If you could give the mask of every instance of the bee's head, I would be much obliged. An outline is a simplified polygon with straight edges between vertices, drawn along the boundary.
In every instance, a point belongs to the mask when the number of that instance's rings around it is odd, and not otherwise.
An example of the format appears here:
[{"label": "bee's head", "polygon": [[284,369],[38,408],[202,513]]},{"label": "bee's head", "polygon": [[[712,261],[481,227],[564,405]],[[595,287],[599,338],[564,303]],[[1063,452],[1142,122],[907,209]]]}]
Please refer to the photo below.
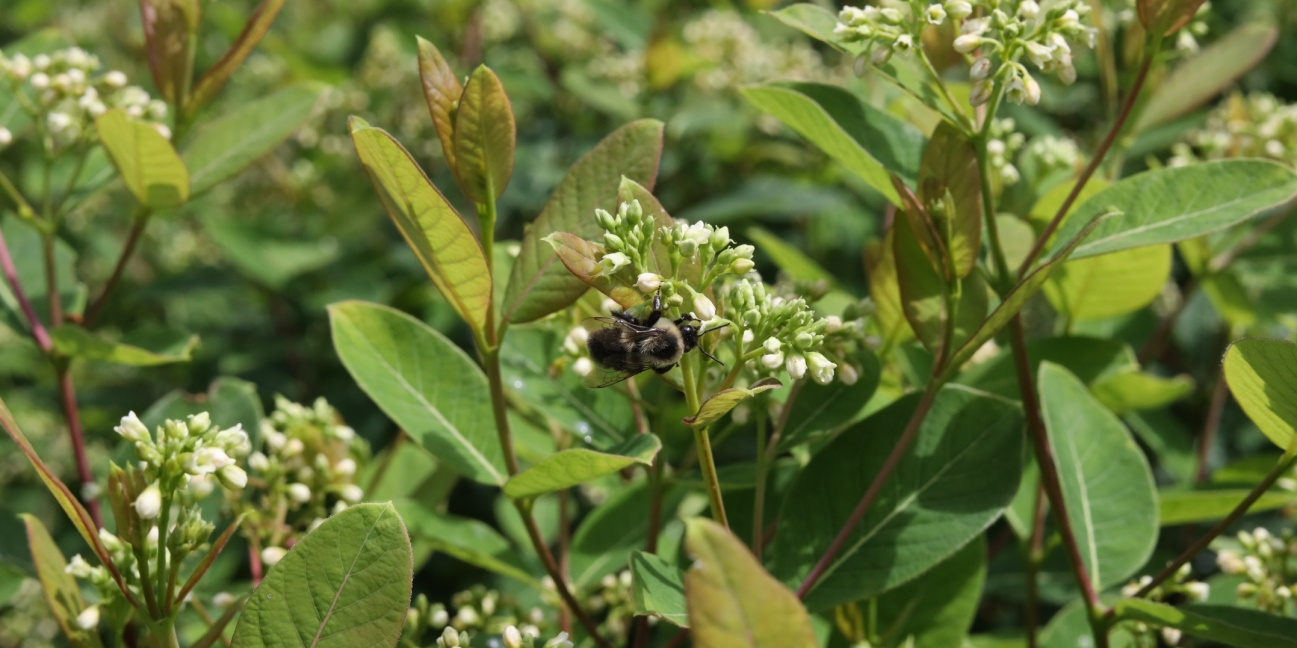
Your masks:
[{"label": "bee's head", "polygon": [[694,324],[688,323],[678,326],[684,347],[683,351],[687,352],[696,347],[698,341],[699,333],[698,329]]}]

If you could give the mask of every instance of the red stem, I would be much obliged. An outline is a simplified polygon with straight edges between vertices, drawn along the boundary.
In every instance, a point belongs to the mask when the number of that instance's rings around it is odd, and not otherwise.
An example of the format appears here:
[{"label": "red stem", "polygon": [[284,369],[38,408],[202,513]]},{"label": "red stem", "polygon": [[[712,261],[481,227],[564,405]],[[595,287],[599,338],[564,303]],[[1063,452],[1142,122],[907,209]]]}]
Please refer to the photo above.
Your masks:
[{"label": "red stem", "polygon": [[2,232],[0,232],[0,268],[3,272],[30,326],[32,335],[42,352],[47,354],[52,351],[53,345],[51,337],[35,312],[31,303],[22,287],[14,264]]},{"label": "red stem", "polygon": [[1228,390],[1222,367],[1217,376],[1217,381],[1214,388],[1202,434],[1199,440],[1197,459],[1196,482],[1200,484],[1204,483],[1209,479],[1210,469],[1208,464],[1210,451],[1214,443],[1228,395]]},{"label": "red stem", "polygon": [[73,383],[67,367],[63,367],[58,370],[58,382],[62,403],[68,423],[78,473],[82,486],[81,498],[94,521],[97,528],[104,528],[99,504],[96,498],[86,497],[85,487],[94,483],[94,477],[87,459],[84,440]]},{"label": "red stem", "polygon": [[1033,512],[1032,532],[1027,560],[1026,600],[1024,613],[1028,648],[1037,648],[1038,611],[1037,607],[1039,566],[1044,557],[1043,542],[1046,511],[1044,504],[1046,497],[1042,481],[1038,481]]},{"label": "red stem", "polygon": [[83,321],[86,328],[90,328],[101,313],[114,289],[121,277],[127,264],[133,255],[134,251],[149,220],[149,212],[142,210],[136,217],[117,262],[102,291],[89,308]]}]

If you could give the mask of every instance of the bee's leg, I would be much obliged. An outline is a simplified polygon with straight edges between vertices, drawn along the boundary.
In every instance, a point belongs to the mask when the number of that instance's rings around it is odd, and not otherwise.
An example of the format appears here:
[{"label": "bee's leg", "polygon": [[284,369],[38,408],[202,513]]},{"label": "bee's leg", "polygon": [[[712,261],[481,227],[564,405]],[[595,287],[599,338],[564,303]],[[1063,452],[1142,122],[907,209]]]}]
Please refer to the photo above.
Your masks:
[{"label": "bee's leg", "polygon": [[654,294],[653,303],[653,308],[650,314],[647,316],[642,325],[646,327],[651,327],[660,320],[662,313],[660,289],[658,292]]},{"label": "bee's leg", "polygon": [[663,367],[654,367],[653,369],[656,373],[661,374],[665,374],[669,372],[675,365],[670,365]]},{"label": "bee's leg", "polygon": [[682,325],[688,322],[697,321],[701,321],[695,316],[693,312],[689,312],[684,314],[683,316],[673,321],[678,326]]}]

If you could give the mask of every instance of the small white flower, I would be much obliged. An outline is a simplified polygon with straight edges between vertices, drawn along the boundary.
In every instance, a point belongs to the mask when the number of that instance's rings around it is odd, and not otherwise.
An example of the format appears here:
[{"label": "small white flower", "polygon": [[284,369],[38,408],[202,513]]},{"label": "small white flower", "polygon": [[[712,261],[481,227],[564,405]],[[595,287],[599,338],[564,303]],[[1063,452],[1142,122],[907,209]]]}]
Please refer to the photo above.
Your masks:
[{"label": "small white flower", "polygon": [[44,54],[38,54],[31,60],[35,69],[43,71],[48,68],[52,61],[48,55]]},{"label": "small white flower", "polygon": [[942,24],[947,16],[946,10],[939,4],[932,4],[927,9],[925,15],[928,22],[933,25],[938,25]]},{"label": "small white flower", "polygon": [[121,418],[120,425],[113,429],[124,438],[134,443],[152,441],[148,430],[132,410],[128,415]]},{"label": "small white flower", "polygon": [[1263,581],[1266,575],[1266,571],[1260,560],[1255,556],[1250,555],[1243,558],[1243,565],[1248,576],[1253,580],[1259,582]]},{"label": "small white flower", "polygon": [[984,104],[988,102],[994,90],[994,81],[987,79],[975,83],[970,94],[970,101],[971,105],[975,106]]},{"label": "small white flower", "polygon": [[279,547],[271,546],[263,549],[261,553],[262,562],[267,566],[273,566],[282,560],[289,550]]},{"label": "small white flower", "polygon": [[[882,46],[875,49],[870,56],[870,63],[876,66],[885,64],[889,61],[893,53],[893,48],[886,46]],[[863,74],[857,76],[862,76]]]},{"label": "small white flower", "polygon": [[9,145],[13,141],[13,137],[11,131],[4,127],[0,127],[0,147]]},{"label": "small white flower", "polygon": [[965,54],[970,53],[978,48],[981,43],[981,36],[974,34],[963,34],[955,39],[953,43],[954,50]]},{"label": "small white flower", "polygon": [[948,0],[944,6],[947,13],[953,18],[957,20],[962,20],[968,17],[973,11],[971,4],[966,0]]},{"label": "small white flower", "polygon": [[573,363],[572,368],[576,374],[582,377],[588,376],[594,369],[594,365],[590,358],[586,357],[580,357]]},{"label": "small white flower", "polygon": [[786,372],[795,380],[801,379],[805,375],[807,368],[807,362],[805,357],[801,355],[794,355],[787,358],[785,364]]},{"label": "small white flower", "polygon": [[755,335],[751,329],[746,329],[743,333],[741,337],[742,343],[745,347],[753,343],[755,339]]},{"label": "small white flower", "polygon": [[104,78],[105,84],[113,88],[120,88],[125,87],[128,81],[127,77],[122,71],[114,70],[107,73]]},{"label": "small white flower", "polygon": [[170,129],[166,125],[159,123],[155,123],[151,125],[165,140],[170,140],[172,135]]},{"label": "small white flower", "polygon": [[1036,42],[1026,42],[1025,47],[1029,59],[1038,67],[1045,68],[1054,57],[1055,48],[1051,46]]},{"label": "small white flower", "polygon": [[353,484],[349,484],[344,486],[340,494],[342,499],[350,503],[358,503],[364,496],[363,490],[360,486]]},{"label": "small white flower", "polygon": [[1031,20],[1037,17],[1040,11],[1039,4],[1032,0],[1024,0],[1019,6],[1018,11],[1018,15],[1025,19]]},{"label": "small white flower", "polygon": [[237,465],[231,464],[223,467],[217,471],[216,475],[218,479],[225,488],[236,491],[244,488],[247,483],[247,473]]},{"label": "small white flower", "polygon": [[90,577],[94,573],[94,568],[85,561],[80,554],[74,555],[65,568],[65,573],[75,577],[85,579]]},{"label": "small white flower", "polygon": [[213,443],[225,451],[229,456],[234,457],[246,456],[251,451],[251,443],[247,434],[242,428],[241,424],[237,424],[232,428],[222,430],[216,434]]},{"label": "small white flower", "polygon": [[155,483],[148,486],[137,498],[134,504],[137,514],[142,518],[146,520],[156,518],[160,512],[162,501],[160,487]]},{"label": "small white flower", "polygon": [[86,79],[84,71],[77,68],[71,68],[66,73],[69,83],[73,86],[77,86],[84,83]]},{"label": "small white flower", "polygon": [[31,74],[32,68],[31,60],[22,54],[17,54],[10,60],[9,73],[14,79],[20,81],[25,79]]},{"label": "small white flower", "polygon": [[1219,552],[1216,557],[1217,563],[1221,571],[1227,574],[1239,574],[1245,571],[1246,567],[1238,553],[1227,549]]},{"label": "small white flower", "polygon": [[1282,157],[1284,154],[1284,147],[1282,143],[1276,139],[1272,139],[1267,141],[1264,148],[1266,153],[1272,157]]},{"label": "small white flower", "polygon": [[760,359],[762,365],[771,370],[775,370],[784,364],[784,353],[779,352],[762,355]]},{"label": "small white flower", "polygon": [[523,644],[521,635],[518,629],[512,625],[507,626],[502,634],[502,640],[505,648],[522,648]]},{"label": "small white flower", "polygon": [[42,72],[36,72],[38,73],[32,74],[29,81],[33,88],[40,90],[47,89],[50,85],[50,77],[46,74]]},{"label": "small white flower", "polygon": [[1170,627],[1163,627],[1161,630],[1162,639],[1170,646],[1178,646],[1182,636],[1182,631],[1178,629]]},{"label": "small white flower", "polygon": [[963,35],[975,35],[979,36],[985,33],[990,27],[989,18],[979,18],[966,21],[961,25],[960,33]]},{"label": "small white flower", "polygon": [[214,483],[210,476],[205,475],[196,475],[188,476],[188,488],[195,497],[199,499],[203,499],[213,491],[215,487]]},{"label": "small white flower", "polygon": [[1025,98],[1028,105],[1037,105],[1041,97],[1041,89],[1037,81],[1029,74],[1024,75]]},{"label": "small white flower", "polygon": [[225,609],[236,602],[237,599],[230,592],[218,592],[212,599],[212,604],[219,609]]},{"label": "small white flower", "polygon": [[1058,20],[1058,26],[1063,29],[1074,29],[1079,27],[1079,15],[1074,9],[1068,9]]},{"label": "small white flower", "polygon": [[1018,77],[1015,77],[1008,82],[1005,90],[1007,99],[1011,102],[1018,104],[1022,104],[1027,98],[1027,92],[1026,87],[1022,79]]},{"label": "small white flower", "polygon": [[974,62],[970,69],[970,78],[974,81],[981,81],[988,78],[992,70],[992,64],[990,59],[985,57],[981,57]]},{"label": "small white flower", "polygon": [[609,276],[626,267],[631,264],[631,259],[625,254],[621,252],[613,252],[604,255],[597,265],[596,276]]},{"label": "small white flower", "polygon": [[700,294],[695,294],[693,298],[694,315],[704,322],[710,321],[716,317],[716,310],[712,301],[704,295]]},{"label": "small white flower", "polygon": [[1058,78],[1066,85],[1071,85],[1077,81],[1077,72],[1074,66],[1070,64],[1065,65],[1060,65],[1058,69]]},{"label": "small white flower", "polygon": [[293,483],[288,486],[288,494],[291,500],[296,502],[303,503],[310,501],[311,497],[311,489],[306,484],[298,483]]},{"label": "small white flower", "polygon": [[284,456],[295,456],[302,453],[304,450],[304,443],[301,439],[293,438],[288,440],[284,447]]},{"label": "small white flower", "polygon": [[259,472],[265,472],[269,467],[269,461],[266,455],[258,451],[259,452],[254,452],[248,457],[247,462],[249,467]]},{"label": "small white flower", "polygon": [[1199,602],[1207,600],[1210,594],[1210,585],[1205,582],[1195,582],[1186,583],[1185,587],[1188,594],[1192,601]]},{"label": "small white flower", "polygon": [[430,624],[433,628],[446,626],[449,622],[449,613],[443,608],[440,608],[433,610],[430,616]]},{"label": "small white flower", "polygon": [[350,476],[354,475],[357,469],[357,465],[355,461],[349,457],[341,460],[336,464],[334,466],[334,471],[341,475],[350,477]]},{"label": "small white flower", "polygon": [[842,330],[843,324],[841,317],[835,315],[831,315],[825,318],[826,322],[825,334],[831,334],[836,333]]},{"label": "small white flower", "polygon": [[355,430],[349,426],[343,425],[333,427],[333,435],[342,441],[349,442],[355,437]]},{"label": "small white flower", "polygon": [[838,370],[838,375],[843,384],[850,386],[855,384],[859,378],[859,373],[853,365],[849,363],[844,363]]},{"label": "small white flower", "polygon": [[913,37],[909,34],[902,34],[894,40],[893,47],[897,50],[903,52],[907,51],[913,47]]},{"label": "small white flower", "polygon": [[459,648],[461,645],[458,633],[453,627],[446,627],[443,632],[441,637],[438,641],[439,646],[444,646],[447,648]]},{"label": "small white flower", "polygon": [[828,384],[832,381],[834,374],[834,369],[838,366],[820,353],[816,352],[811,352],[806,355],[808,367],[811,371],[812,377],[816,382],[822,385]]},{"label": "small white flower", "polygon": [[215,447],[203,447],[190,454],[184,463],[184,470],[191,475],[210,474],[232,463],[231,459],[222,449]]},{"label": "small white flower", "polygon": [[273,451],[278,451],[283,449],[287,443],[287,439],[286,435],[271,428],[267,429],[269,424],[267,420],[262,422],[268,424],[263,427],[263,434],[268,448]]},{"label": "small white flower", "polygon": [[98,605],[91,605],[86,608],[77,616],[76,621],[77,626],[83,630],[93,630],[99,625],[100,611]]},{"label": "small white flower", "polygon": [[558,635],[544,644],[543,648],[573,648],[574,644],[568,640],[568,634],[565,632],[560,632]]},{"label": "small white flower", "polygon": [[654,273],[650,273],[646,272],[639,275],[637,279],[637,286],[641,292],[648,294],[655,293],[661,286],[662,277]]}]

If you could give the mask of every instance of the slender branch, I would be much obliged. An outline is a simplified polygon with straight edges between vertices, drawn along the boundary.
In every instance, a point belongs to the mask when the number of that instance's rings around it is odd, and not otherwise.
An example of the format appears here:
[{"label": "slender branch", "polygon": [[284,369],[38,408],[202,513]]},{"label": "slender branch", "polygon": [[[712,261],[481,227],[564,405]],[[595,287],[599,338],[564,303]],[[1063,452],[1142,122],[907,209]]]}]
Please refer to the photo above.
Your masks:
[{"label": "slender branch", "polygon": [[1210,472],[1210,468],[1208,464],[1210,451],[1214,443],[1228,395],[1228,390],[1223,367],[1217,373],[1217,377],[1203,430],[1199,440],[1197,455],[1196,482],[1200,484],[1207,482]]},{"label": "slender branch", "polygon": [[1043,487],[1043,481],[1038,481],[1033,509],[1032,530],[1026,563],[1026,597],[1024,613],[1027,642],[1028,648],[1037,648],[1038,610],[1038,578],[1039,570],[1044,558],[1043,545],[1046,510],[1045,506],[1046,494]]},{"label": "slender branch", "polygon": [[798,598],[804,598],[828,569],[833,560],[842,549],[881,491],[882,487],[899,464],[909,446],[917,435],[921,424],[932,406],[941,385],[934,376],[930,381],[915,411],[894,448],[843,527],[796,591]]},{"label": "slender branch", "polygon": [[132,227],[128,235],[121,253],[112,272],[99,295],[89,308],[83,321],[86,328],[90,328],[101,313],[114,289],[123,274],[125,268],[132,256],[152,214],[150,209],[142,207],[136,213]]},{"label": "slender branch", "polygon": [[42,233],[42,251],[47,291],[48,309],[51,327],[55,329],[62,325],[64,319],[60,292],[58,286],[55,251],[55,236],[51,233]]},{"label": "slender branch", "polygon": [[84,168],[86,162],[89,156],[90,147],[86,146],[82,150],[78,158],[73,171],[68,180],[63,191],[58,198],[53,204],[53,213],[58,214],[62,214],[62,207],[70,196],[76,185]]},{"label": "slender branch", "polygon": [[507,413],[506,404],[499,359],[499,347],[482,350],[493,406],[494,418],[508,473],[511,477],[519,472],[518,460],[514,448]]},{"label": "slender branch", "polygon": [[1185,564],[1200,552],[1208,547],[1211,542],[1245,514],[1248,510],[1280,477],[1288,472],[1297,462],[1297,453],[1289,452],[1276,464],[1266,476],[1229,514],[1189,547],[1178,557],[1153,577],[1151,581],[1134,594],[1134,598],[1140,598],[1145,596],[1173,575]]},{"label": "slender branch", "polygon": [[58,367],[58,383],[62,404],[67,421],[79,478],[82,485],[80,496],[98,528],[104,528],[98,498],[87,497],[87,487],[95,483],[94,477],[87,458],[84,438],[76,400],[75,389],[67,365]]},{"label": "slender branch", "polygon": [[[728,529],[729,527],[707,427],[700,427],[693,430],[700,471],[707,487],[712,514],[714,519]],[[688,411],[694,416],[701,410],[701,384],[696,380],[694,354],[690,353],[683,356],[680,362]]]},{"label": "slender branch", "polygon": [[249,558],[252,586],[254,589],[260,584],[263,574],[263,568],[260,556],[261,551],[259,533],[255,532],[249,535]]},{"label": "slender branch", "polygon": [[1107,153],[1121,132],[1133,109],[1144,85],[1154,58],[1152,47],[1146,51],[1134,82],[1118,116],[1089,163],[1082,172],[1066,198],[1051,221],[1042,232],[1019,268],[1019,276],[1024,275],[1043,251],[1044,247],[1065,218],[1074,203],[1104,159]]},{"label": "slender branch", "polygon": [[17,300],[30,327],[32,335],[41,351],[49,355],[53,348],[52,339],[36,313],[22,286],[2,232],[0,232],[0,268],[3,272],[14,295]]},{"label": "slender branch", "polygon": [[593,620],[580,606],[563,579],[558,566],[553,556],[541,535],[539,528],[530,510],[521,501],[515,501],[515,505],[520,512],[532,543],[540,556],[547,572],[554,581],[557,590],[560,596],[597,645],[603,648],[612,648],[611,644],[599,634],[598,626]]},{"label": "slender branch", "polygon": [[21,193],[5,174],[0,173],[0,186],[15,204],[17,212],[22,219],[35,222],[37,218],[37,214],[28,201],[23,197]]},{"label": "slender branch", "polygon": [[[569,526],[570,522],[567,511],[568,499],[568,489],[558,491],[558,514],[559,518],[558,535],[558,566],[560,575],[563,582],[567,582],[570,574],[570,569],[568,549],[569,543]],[[564,608],[559,611],[559,624],[562,631],[571,633],[571,615],[568,609]]]}]

